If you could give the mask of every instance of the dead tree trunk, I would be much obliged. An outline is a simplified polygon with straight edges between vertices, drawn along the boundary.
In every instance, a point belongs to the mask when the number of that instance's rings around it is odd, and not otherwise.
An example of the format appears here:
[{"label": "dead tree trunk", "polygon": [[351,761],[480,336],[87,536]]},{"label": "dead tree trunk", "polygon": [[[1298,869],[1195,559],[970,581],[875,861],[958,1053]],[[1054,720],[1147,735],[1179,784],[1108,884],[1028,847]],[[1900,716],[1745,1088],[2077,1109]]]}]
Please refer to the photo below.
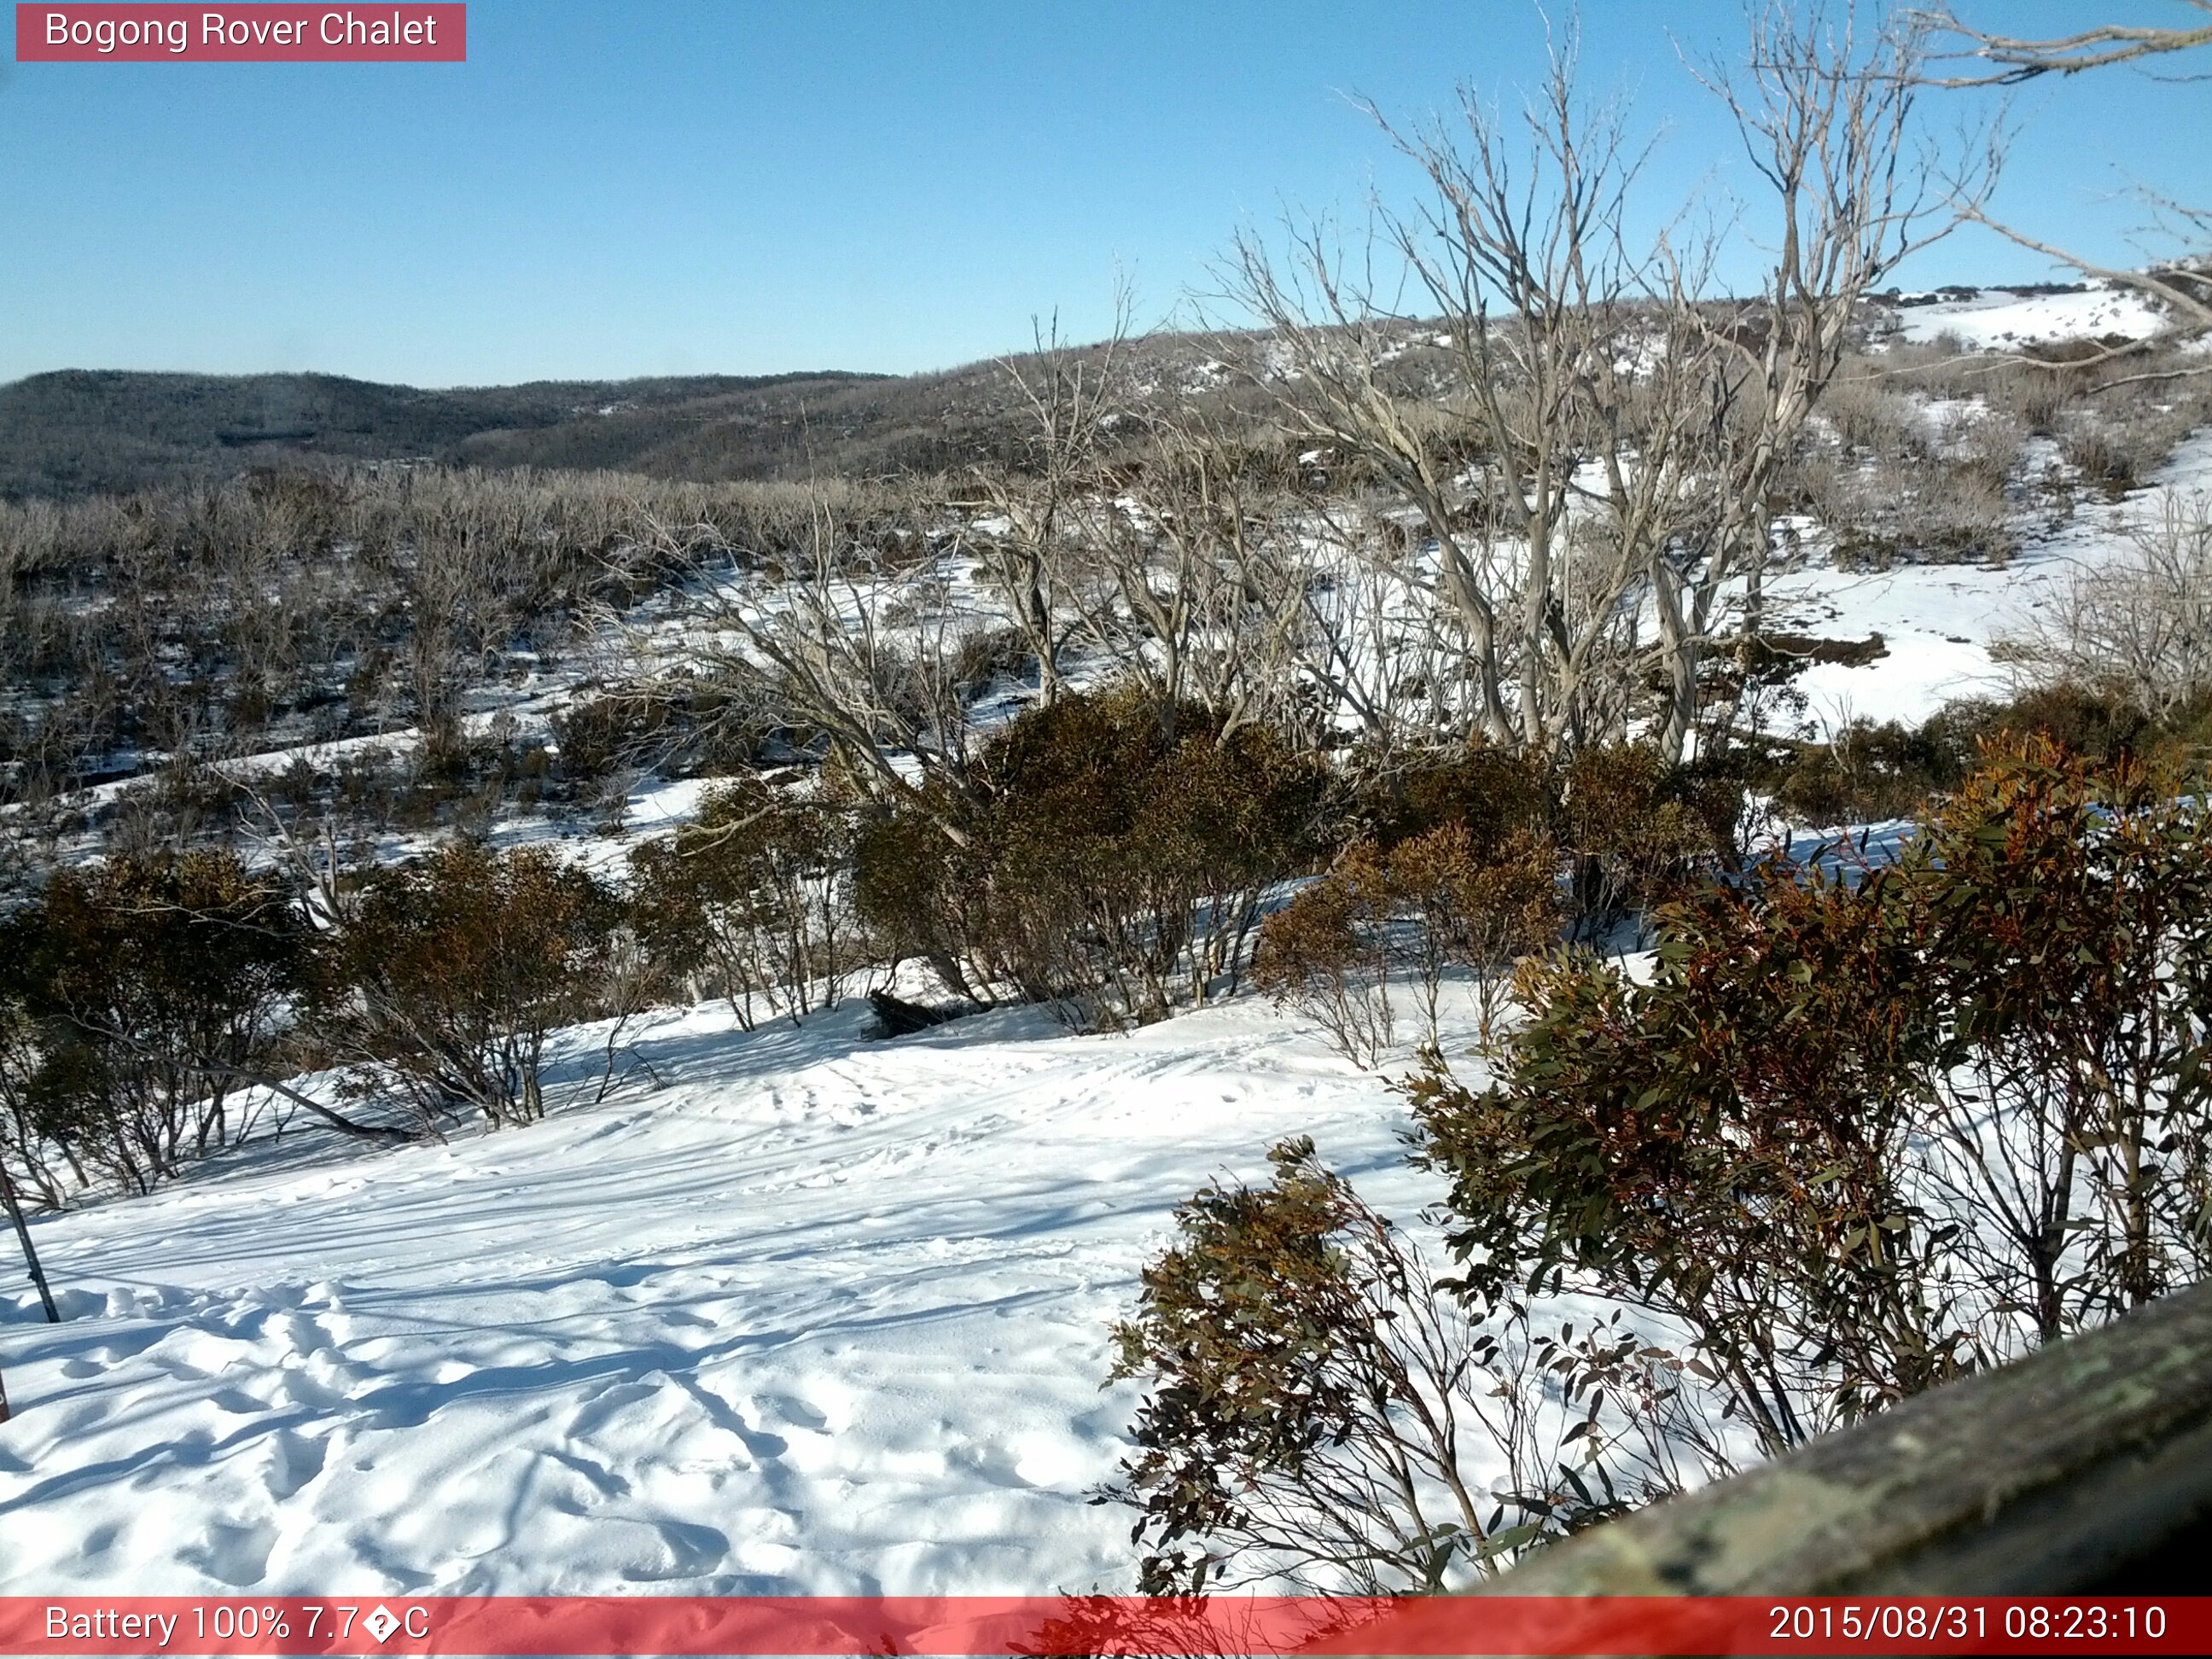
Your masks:
[{"label": "dead tree trunk", "polygon": [[[19,1239],[31,1279],[37,1290],[48,1322],[60,1323],[60,1317],[30,1235],[13,1183],[3,1165],[0,1167],[0,1202],[3,1202],[9,1219]],[[0,1420],[6,1420],[4,1394],[0,1394]]]}]

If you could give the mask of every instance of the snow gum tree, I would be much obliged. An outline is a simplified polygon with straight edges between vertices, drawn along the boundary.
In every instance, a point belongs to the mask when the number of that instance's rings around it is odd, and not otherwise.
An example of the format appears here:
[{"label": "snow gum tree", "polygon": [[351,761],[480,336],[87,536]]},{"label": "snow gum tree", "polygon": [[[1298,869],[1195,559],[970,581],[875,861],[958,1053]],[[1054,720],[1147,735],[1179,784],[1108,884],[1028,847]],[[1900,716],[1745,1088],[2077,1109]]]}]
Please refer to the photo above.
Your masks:
[{"label": "snow gum tree", "polygon": [[[1748,212],[1773,254],[1761,292],[1753,301],[1688,307],[1685,319],[1716,347],[1706,384],[1709,504],[1692,536],[1656,549],[1650,571],[1669,690],[1658,742],[1675,759],[1698,724],[1702,663],[1723,633],[1725,597],[1737,579],[1744,582],[1736,652],[1747,661],[1763,624],[1763,575],[1771,553],[1777,484],[1802,444],[1810,418],[1839,372],[1863,301],[1905,258],[1977,214],[2002,157],[1994,137],[1947,165],[1917,144],[1917,77],[1926,58],[1930,23],[1917,13],[1875,14],[1870,27],[1852,8],[1769,3],[1752,12],[1749,46],[1740,65],[1715,62],[1700,76],[1729,111],[1764,194]],[[1675,283],[1677,301],[1692,298],[1692,284]],[[1933,184],[1948,169],[1948,190]]]},{"label": "snow gum tree", "polygon": [[[1624,107],[1580,91],[1571,36],[1517,118],[1463,92],[1457,119],[1387,132],[1415,171],[1413,205],[1375,204],[1367,237],[1347,246],[1322,222],[1296,228],[1280,249],[1253,234],[1238,240],[1224,276],[1231,300],[1267,331],[1257,379],[1287,434],[1358,463],[1413,512],[1419,533],[1408,543],[1365,538],[1362,553],[1419,594],[1460,660],[1457,731],[1548,757],[1624,736],[1639,676],[1655,668],[1666,686],[1653,738],[1679,761],[1697,730],[1713,649],[1739,623],[1741,649],[1756,636],[1779,481],[1844,356],[1863,300],[1904,258],[1973,212],[1997,153],[1993,144],[1943,192],[1929,188],[1933,162],[1914,146],[1915,80],[1926,30],[1904,14],[1865,29],[1850,11],[1772,5],[1754,11],[1745,63],[1703,72],[1734,120],[1764,192],[1745,214],[1774,252],[1759,294],[1740,301],[1712,294],[1727,238],[1674,223],[1638,240],[1628,228],[1652,210]],[[1637,638],[1638,612],[1655,605],[1657,641]]]},{"label": "snow gum tree", "polygon": [[[1577,91],[1571,42],[1518,121],[1463,92],[1457,122],[1389,135],[1419,173],[1419,204],[1402,212],[1380,208],[1370,246],[1346,252],[1322,225],[1296,232],[1285,253],[1249,234],[1237,241],[1226,276],[1232,299],[1264,325],[1285,373],[1262,377],[1290,433],[1358,459],[1413,507],[1429,548],[1376,548],[1401,578],[1432,597],[1437,618],[1457,640],[1463,665],[1465,733],[1547,756],[1618,728],[1629,597],[1694,498],[1686,486],[1700,435],[1707,338],[1668,303],[1663,248],[1632,246],[1626,228],[1641,162],[1620,105],[1594,105]],[[1437,384],[1413,385],[1399,360],[1422,345],[1443,354]],[[1377,264],[1401,267],[1418,298],[1407,312]]]}]

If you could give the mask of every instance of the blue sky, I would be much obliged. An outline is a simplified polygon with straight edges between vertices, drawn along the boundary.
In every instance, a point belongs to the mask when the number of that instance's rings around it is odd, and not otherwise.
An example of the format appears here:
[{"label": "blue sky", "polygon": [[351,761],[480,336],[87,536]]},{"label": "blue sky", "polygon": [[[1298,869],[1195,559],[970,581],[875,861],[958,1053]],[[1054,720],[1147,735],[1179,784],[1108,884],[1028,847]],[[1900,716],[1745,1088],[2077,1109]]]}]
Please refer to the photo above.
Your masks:
[{"label": "blue sky", "polygon": [[[1041,313],[1081,337],[1104,326],[1118,268],[1131,274],[1147,322],[1194,290],[1239,222],[1358,204],[1370,186],[1398,187],[1385,148],[1347,95],[1413,117],[1448,104],[1456,82],[1507,94],[1540,71],[1546,26],[1528,1],[1187,0],[1182,3],[775,4],[744,0],[471,0],[468,64],[430,65],[0,64],[0,380],[61,367],[250,371],[312,369],[428,385],[831,367],[904,371],[952,365],[1019,346]],[[2212,201],[2212,86],[2110,72],[2025,89],[2014,104],[2023,125],[1999,207],[2027,228],[2118,262],[2140,212],[2113,196],[2132,179]],[[1673,44],[1724,48],[1741,33],[1736,0],[1671,4],[1589,0],[1581,11],[1588,83],[1631,94],[1637,122],[1664,132],[1649,179],[1656,212],[1698,188],[1747,192],[1751,183],[1711,101],[1680,68]],[[1965,10],[2022,32],[2053,33],[2107,19],[2181,21],[2173,0],[1963,0]],[[1960,238],[1907,270],[1917,283],[2042,276],[2040,262],[1983,239]]]}]

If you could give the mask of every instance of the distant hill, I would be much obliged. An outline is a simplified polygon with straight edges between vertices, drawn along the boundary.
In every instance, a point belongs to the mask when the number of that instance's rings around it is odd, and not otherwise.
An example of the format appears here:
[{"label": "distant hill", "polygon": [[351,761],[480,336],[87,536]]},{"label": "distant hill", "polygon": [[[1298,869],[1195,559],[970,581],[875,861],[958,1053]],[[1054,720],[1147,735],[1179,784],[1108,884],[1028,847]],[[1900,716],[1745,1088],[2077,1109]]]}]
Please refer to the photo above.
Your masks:
[{"label": "distant hill", "polygon": [[[754,377],[716,375],[428,390],[313,374],[237,376],[70,369],[0,385],[0,497],[59,496],[233,475],[252,465],[416,458],[486,467],[623,471],[701,480],[942,472],[1020,454],[1028,424],[1002,362],[991,361],[908,377],[828,370]],[[1954,333],[1977,345],[2154,331],[2158,322],[2136,297],[2082,283],[1878,295],[1867,320],[1914,340]],[[1265,409],[1246,377],[1271,374],[1254,334],[1159,333],[1126,343],[1124,368],[1139,394],[1162,390],[1235,422],[1260,422]],[[1407,319],[1394,374],[1416,383],[1454,372],[1432,346],[1433,325]]]},{"label": "distant hill", "polygon": [[636,400],[606,415],[526,428],[518,425],[473,434],[456,446],[455,459],[485,467],[618,468],[661,477],[711,480],[826,475],[870,477],[951,470],[1009,454],[1016,441],[1009,386],[1000,364],[987,362],[943,373],[908,377],[818,377],[745,385],[680,400]]},{"label": "distant hill", "polygon": [[423,390],[320,374],[225,376],[111,371],[58,371],[0,386],[0,495],[69,495],[234,472],[244,466],[306,459],[369,459],[412,457],[581,466],[627,466],[712,422],[770,432],[802,419],[805,410],[884,382],[886,378],[834,372],[761,377],[708,376],[614,381],[548,381],[505,387]]},{"label": "distant hill", "polygon": [[[68,495],[232,475],[252,465],[417,458],[494,468],[611,469],[702,480],[834,475],[864,477],[949,471],[1016,453],[1024,428],[1014,391],[998,361],[907,377],[842,372],[532,383],[515,386],[428,390],[319,374],[211,375],[75,370],[35,375],[0,387],[0,498]],[[1215,399],[1228,380],[1224,358],[1248,349],[1237,336],[1182,334],[1153,336],[1129,348],[1139,381]]]}]

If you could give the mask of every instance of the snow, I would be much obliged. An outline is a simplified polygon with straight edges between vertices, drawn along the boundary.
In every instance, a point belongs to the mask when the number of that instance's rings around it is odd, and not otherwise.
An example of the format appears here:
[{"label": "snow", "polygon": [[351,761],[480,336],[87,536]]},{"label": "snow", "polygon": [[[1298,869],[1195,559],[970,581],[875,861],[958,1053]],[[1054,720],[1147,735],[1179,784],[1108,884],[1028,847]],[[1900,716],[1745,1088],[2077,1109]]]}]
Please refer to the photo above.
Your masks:
[{"label": "snow", "polygon": [[2102,284],[2094,284],[2075,292],[2021,294],[2002,289],[1982,289],[1974,299],[1945,300],[1898,308],[1902,337],[1918,344],[1949,334],[1971,349],[1991,349],[2117,334],[2139,339],[2160,331],[2166,325],[2161,313],[2137,291]]},{"label": "snow", "polygon": [[1816,663],[1796,681],[1823,728],[1839,726],[1854,717],[1917,724],[1954,699],[2004,696],[2011,682],[1990,646],[2023,629],[2037,607],[2051,603],[2078,571],[2114,556],[2132,531],[2154,521],[2170,493],[2212,490],[2212,431],[2185,441],[2142,489],[2118,502],[2084,499],[2064,526],[2025,537],[2019,553],[2002,565],[1909,563],[1863,574],[1837,569],[1823,557],[1808,557],[1795,569],[1768,576],[1766,592],[1773,629],[1846,640],[1881,633],[1888,653],[1863,666]]},{"label": "snow", "polygon": [[[905,1040],[872,1040],[865,1006],[745,1034],[714,1009],[667,1014],[636,1039],[631,1084],[599,1107],[562,1109],[541,1125],[362,1158],[343,1148],[213,1171],[155,1194],[40,1220],[34,1232],[69,1317],[48,1328],[15,1269],[0,1301],[0,1364],[19,1415],[0,1431],[0,1593],[1031,1593],[1133,1587],[1127,1512],[1085,1501],[1117,1460],[1134,1392],[1104,1391],[1109,1324],[1133,1306],[1138,1268],[1167,1236],[1172,1206],[1224,1170],[1258,1177],[1273,1140],[1306,1130],[1377,1200],[1406,1214],[1423,1201],[1394,1138],[1406,1120],[1395,1096],[1249,996],[1122,1037],[1072,1037],[1034,1010],[980,1014]],[[574,1034],[574,1068],[596,1074],[600,1031]]]}]

